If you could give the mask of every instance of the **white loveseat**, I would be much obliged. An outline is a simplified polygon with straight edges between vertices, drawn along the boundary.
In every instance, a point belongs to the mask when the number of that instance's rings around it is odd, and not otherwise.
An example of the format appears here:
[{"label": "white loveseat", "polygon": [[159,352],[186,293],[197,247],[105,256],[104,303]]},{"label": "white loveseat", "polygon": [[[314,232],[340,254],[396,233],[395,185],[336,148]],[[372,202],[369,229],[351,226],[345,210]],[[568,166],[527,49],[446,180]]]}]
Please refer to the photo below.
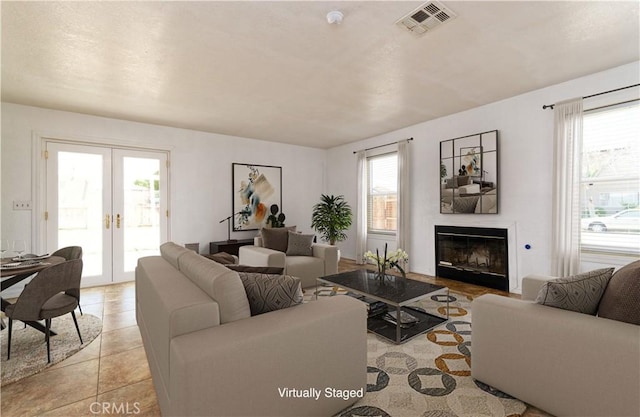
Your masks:
[{"label": "white loveseat", "polygon": [[317,285],[316,278],[323,276],[330,275],[338,273],[339,252],[337,247],[325,244],[315,243],[311,245],[313,256],[288,256],[283,252],[264,247],[262,238],[259,236],[254,238],[254,246],[241,246],[239,249],[239,263],[242,265],[272,267],[284,268],[284,273],[290,275],[300,278],[303,288],[313,287]]},{"label": "white loveseat", "polygon": [[522,300],[495,295],[483,295],[472,302],[473,325],[472,340],[472,377],[515,397],[557,416],[640,416],[640,326],[633,324],[537,304],[534,300],[543,284],[556,277],[531,275],[523,278]]}]

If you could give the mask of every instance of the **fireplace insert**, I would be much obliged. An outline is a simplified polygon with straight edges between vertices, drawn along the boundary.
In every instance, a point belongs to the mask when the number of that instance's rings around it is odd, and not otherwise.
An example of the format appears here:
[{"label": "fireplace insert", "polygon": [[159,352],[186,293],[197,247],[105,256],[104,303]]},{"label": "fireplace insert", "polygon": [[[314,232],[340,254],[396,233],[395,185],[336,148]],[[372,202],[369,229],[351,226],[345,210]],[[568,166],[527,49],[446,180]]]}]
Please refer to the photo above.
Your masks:
[{"label": "fireplace insert", "polygon": [[509,290],[507,229],[471,227],[443,226],[435,225],[436,276],[507,291]]}]

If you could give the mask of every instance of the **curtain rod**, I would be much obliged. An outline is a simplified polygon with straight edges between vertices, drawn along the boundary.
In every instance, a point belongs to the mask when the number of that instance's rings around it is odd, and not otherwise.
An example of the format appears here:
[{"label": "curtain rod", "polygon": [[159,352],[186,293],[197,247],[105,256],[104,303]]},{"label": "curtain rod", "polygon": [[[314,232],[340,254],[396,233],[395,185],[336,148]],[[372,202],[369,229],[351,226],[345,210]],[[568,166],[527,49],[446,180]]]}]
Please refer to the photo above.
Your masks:
[{"label": "curtain rod", "polygon": [[[372,147],[368,148],[358,151],[353,151],[353,154],[355,154],[361,151],[367,151],[387,146],[401,142],[403,141],[401,139],[400,141],[394,142],[389,143]],[[411,138],[405,139],[403,140],[410,141],[414,140],[414,138],[412,136]]]},{"label": "curtain rod", "polygon": [[[640,84],[633,84],[635,85],[630,85],[628,86],[615,89],[590,95],[581,98],[586,99],[610,93],[615,92],[626,89],[640,86]],[[551,104],[549,105],[543,105],[542,108],[544,110],[548,108],[554,109],[555,104]]]}]

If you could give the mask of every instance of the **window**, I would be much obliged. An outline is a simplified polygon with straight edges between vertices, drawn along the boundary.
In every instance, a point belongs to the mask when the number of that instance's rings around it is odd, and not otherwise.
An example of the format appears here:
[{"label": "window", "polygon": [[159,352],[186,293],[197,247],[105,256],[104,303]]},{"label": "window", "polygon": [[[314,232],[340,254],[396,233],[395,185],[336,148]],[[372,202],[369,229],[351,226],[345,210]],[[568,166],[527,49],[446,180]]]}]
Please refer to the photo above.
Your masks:
[{"label": "window", "polygon": [[581,209],[581,252],[591,252],[640,255],[640,104],[635,102],[630,104],[623,104],[599,110],[585,112],[583,120],[583,136],[581,193],[580,197]]},{"label": "window", "polygon": [[397,186],[398,162],[397,153],[386,154],[367,158],[368,185],[367,196],[367,221],[368,233],[394,234],[397,229]]}]

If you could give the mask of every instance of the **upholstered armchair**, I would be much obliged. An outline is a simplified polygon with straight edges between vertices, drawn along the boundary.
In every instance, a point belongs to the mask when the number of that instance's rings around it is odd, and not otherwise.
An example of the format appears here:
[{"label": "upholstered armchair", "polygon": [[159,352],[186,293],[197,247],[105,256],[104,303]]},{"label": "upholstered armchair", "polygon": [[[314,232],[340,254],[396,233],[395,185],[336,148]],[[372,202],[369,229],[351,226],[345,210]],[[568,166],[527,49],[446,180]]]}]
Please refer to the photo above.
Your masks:
[{"label": "upholstered armchair", "polygon": [[[295,276],[301,279],[302,288],[316,287],[316,278],[338,273],[339,252],[337,247],[326,244],[311,243],[312,235],[303,235],[292,232],[286,229],[263,229],[262,235],[254,238],[254,246],[240,246],[239,251],[239,261],[240,265],[284,268],[284,274]],[[308,240],[308,244],[295,245],[303,240],[305,236]],[[277,236],[277,242],[273,242],[272,236]],[[299,253],[308,253],[303,256]],[[286,243],[283,242],[286,236]]]}]

